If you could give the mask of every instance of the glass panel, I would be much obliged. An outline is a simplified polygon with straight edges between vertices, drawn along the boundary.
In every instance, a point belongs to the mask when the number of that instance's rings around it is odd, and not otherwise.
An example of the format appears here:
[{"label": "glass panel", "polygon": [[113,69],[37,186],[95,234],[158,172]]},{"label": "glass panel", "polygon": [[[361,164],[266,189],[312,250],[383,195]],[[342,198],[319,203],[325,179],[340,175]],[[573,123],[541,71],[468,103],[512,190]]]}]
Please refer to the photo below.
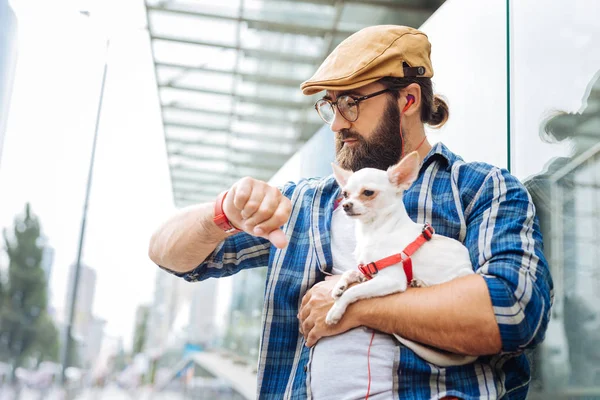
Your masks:
[{"label": "glass panel", "polygon": [[[188,40],[200,41],[230,46],[234,46],[236,42],[237,21],[231,21],[227,20],[206,18],[163,12],[152,12],[150,15],[150,21],[154,34],[159,36],[163,35]],[[214,34],[218,31],[218,35]]]},{"label": "glass panel", "polygon": [[258,48],[268,50],[280,51],[284,53],[297,53],[309,56],[320,56],[322,52],[322,46],[325,39],[312,37],[289,34],[284,34],[276,32],[261,30],[251,29],[244,23],[241,30],[241,43],[243,48]]},{"label": "glass panel", "polygon": [[511,82],[511,161],[513,173],[524,181],[532,196],[539,214],[545,249],[555,283],[555,300],[551,322],[545,340],[535,354],[532,397],[598,398],[600,394],[600,309],[598,290],[600,286],[599,250],[600,228],[600,80],[600,31],[597,3],[579,0],[570,2],[553,2],[551,7],[540,7],[539,3],[511,1],[511,66],[513,74]]},{"label": "glass panel", "polygon": [[223,48],[182,43],[159,40],[153,40],[153,47],[156,63],[173,63],[222,70],[232,70],[235,62],[237,52],[234,50]]},{"label": "glass panel", "polygon": [[238,83],[236,90],[238,94],[248,96],[255,96],[259,95],[262,97],[269,97],[275,99],[280,99],[294,101],[306,101],[306,98],[298,88],[293,88],[282,86],[266,84],[267,83],[261,83],[243,82],[244,81]]},{"label": "glass panel", "polygon": [[195,72],[191,70],[180,69],[176,75],[170,77],[170,79],[160,82],[161,84],[165,84],[212,90],[217,91],[228,91],[232,88],[234,79],[232,75],[223,74],[221,73],[199,72]]},{"label": "glass panel", "polygon": [[[506,77],[506,3],[500,0],[482,2],[475,0],[451,0],[444,3],[421,28],[428,36],[432,44],[431,57],[434,70],[434,93],[442,94],[448,101],[450,116],[448,121],[440,130],[426,129],[431,142],[441,141],[467,161],[483,161],[499,167],[507,167],[507,131],[506,114],[507,110]],[[469,23],[465,24],[465,18]]]},{"label": "glass panel", "polygon": [[219,1],[217,5],[213,0],[201,0],[187,1],[179,0],[175,1],[153,0],[147,0],[148,4],[156,7],[161,6],[165,6],[185,10],[212,14],[224,16],[235,17],[238,15],[240,0],[225,0]]},{"label": "glass panel", "polygon": [[251,18],[276,22],[286,24],[311,26],[323,28],[327,28],[331,26],[335,12],[334,7],[324,4],[315,4],[310,2],[288,1],[250,0],[244,0],[244,16]]},{"label": "glass panel", "polygon": [[286,138],[295,138],[296,134],[295,130],[291,127],[286,128],[276,127],[266,127],[262,125],[249,122],[236,121],[232,123],[233,128],[232,129],[237,132],[242,132],[250,134],[257,134],[275,138],[277,137]]},{"label": "glass panel", "polygon": [[226,112],[232,108],[232,97],[230,96],[219,95],[197,92],[198,93],[170,88],[161,88],[159,92],[162,104],[199,108],[207,111],[212,110],[220,112]]},{"label": "glass panel", "polygon": [[353,3],[346,4],[343,9],[338,27],[340,29],[350,31],[356,31],[373,24],[374,19],[380,24],[397,24],[401,20],[403,25],[418,27],[422,25],[431,14],[431,10],[427,8],[420,2],[414,6],[414,9],[410,6],[406,8],[394,8],[399,4],[390,2],[392,8],[388,8],[383,6],[376,6],[367,4]]},{"label": "glass panel", "polygon": [[209,140],[215,143],[219,143],[221,136],[227,134],[227,132],[204,131],[200,130],[179,127],[167,126],[166,125],[165,130],[167,134],[167,138],[175,139],[188,140]]},{"label": "glass panel", "polygon": [[242,57],[239,64],[239,71],[244,73],[251,74],[255,73],[264,76],[266,75],[275,78],[279,78],[294,79],[299,81],[298,86],[299,87],[301,82],[310,78],[316,69],[316,65],[304,64],[298,64],[290,62],[285,62],[278,60],[272,60],[268,62],[257,60],[256,58]]},{"label": "glass panel", "polygon": [[163,118],[164,122],[171,122],[191,124],[198,125],[223,127],[228,126],[230,119],[227,115],[211,115],[210,112],[203,113],[195,112],[190,112],[166,109],[163,112]]}]

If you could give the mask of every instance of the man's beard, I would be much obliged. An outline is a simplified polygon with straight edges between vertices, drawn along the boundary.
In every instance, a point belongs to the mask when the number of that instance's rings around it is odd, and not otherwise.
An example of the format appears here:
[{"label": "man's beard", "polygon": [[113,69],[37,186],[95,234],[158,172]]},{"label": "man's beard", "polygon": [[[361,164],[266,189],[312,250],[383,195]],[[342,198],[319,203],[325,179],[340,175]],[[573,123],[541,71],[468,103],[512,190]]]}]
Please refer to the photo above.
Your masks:
[{"label": "man's beard", "polygon": [[[341,167],[347,170],[357,171],[363,168],[374,168],[384,170],[398,162],[402,153],[402,141],[400,129],[400,114],[397,102],[390,100],[387,105],[382,120],[368,140],[359,134],[349,130],[342,130],[336,137],[336,160]],[[346,139],[354,139],[358,141],[352,145],[345,145],[342,141]]]}]

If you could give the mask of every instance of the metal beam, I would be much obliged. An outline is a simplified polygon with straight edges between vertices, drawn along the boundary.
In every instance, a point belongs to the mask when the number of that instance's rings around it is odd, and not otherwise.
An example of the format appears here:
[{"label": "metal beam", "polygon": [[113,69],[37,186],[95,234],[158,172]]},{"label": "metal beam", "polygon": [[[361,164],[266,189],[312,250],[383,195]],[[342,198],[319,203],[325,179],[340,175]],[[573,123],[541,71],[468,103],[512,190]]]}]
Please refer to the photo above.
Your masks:
[{"label": "metal beam", "polygon": [[[195,140],[179,139],[171,140],[167,137],[167,144],[180,145],[189,148],[199,147],[213,149],[223,149],[223,145],[218,143],[210,142],[201,139]],[[241,148],[229,145],[228,149],[240,154],[263,158],[281,158],[282,151],[264,151],[253,149]],[[293,149],[291,154],[285,153],[286,161],[293,153]]]},{"label": "metal beam", "polygon": [[[323,122],[315,121],[299,121],[287,120],[283,118],[277,118],[264,116],[260,116],[241,114],[232,114],[228,112],[208,110],[199,108],[170,105],[162,106],[163,110],[168,110],[181,111],[212,116],[217,116],[221,117],[232,118],[235,120],[243,122],[249,122],[267,125],[286,126],[291,126],[295,128],[304,128],[314,130],[315,132],[323,126]],[[290,139],[290,141],[297,141],[294,139]]]},{"label": "metal beam", "polygon": [[249,82],[279,86],[291,87],[299,89],[302,82],[301,80],[291,79],[287,78],[256,74],[250,74],[228,70],[215,69],[197,66],[188,66],[183,64],[162,62],[157,62],[156,67],[174,68],[189,71],[211,73],[216,74],[231,75],[239,77],[245,81]]},{"label": "metal beam", "polygon": [[[344,2],[350,4],[356,4],[373,6],[385,8],[396,11],[408,11],[421,12],[431,14],[439,7],[426,7],[398,2],[391,0],[341,0]],[[319,5],[334,6],[338,0],[293,0],[293,2],[317,4]],[[446,0],[441,0],[440,4]]]},{"label": "metal beam", "polygon": [[180,159],[196,162],[216,162],[231,165],[235,167],[239,167],[274,172],[280,168],[287,160],[276,161],[272,163],[266,162],[256,162],[240,161],[230,157],[221,157],[210,154],[196,155],[178,151],[169,151],[169,157],[177,157]]},{"label": "metal beam", "polygon": [[180,106],[175,103],[169,103],[161,105],[163,110],[169,110],[189,112],[199,114],[203,114],[211,116],[226,117],[228,118],[231,117],[231,112],[226,111],[210,110],[200,108],[184,106]]},{"label": "metal beam", "polygon": [[266,181],[270,179],[274,174],[270,171],[266,173],[256,172],[253,173],[245,171],[233,173],[228,173],[216,172],[213,170],[200,167],[192,167],[185,165],[171,165],[170,168],[172,172],[179,172],[192,174],[196,174],[200,176],[209,176],[213,177],[220,176],[225,178],[223,179],[227,179],[231,178],[235,181],[240,179],[246,176],[251,176],[257,179]]},{"label": "metal beam", "polygon": [[173,176],[172,179],[172,185],[178,184],[177,185],[183,184],[184,186],[188,185],[194,188],[199,186],[210,185],[218,186],[221,185],[229,185],[228,181],[234,182],[236,179],[228,179],[233,176],[223,176],[219,178],[212,175],[208,178],[203,176],[198,178]]},{"label": "metal beam", "polygon": [[[336,0],[335,3],[335,14],[333,20],[332,25],[335,29],[338,25],[342,15],[344,7],[344,0]],[[333,49],[334,40],[336,36],[331,34],[326,36],[325,43],[323,47],[323,52],[320,58],[324,59],[330,54]]]},{"label": "metal beam", "polygon": [[156,40],[194,45],[200,46],[220,48],[229,50],[240,51],[249,57],[267,60],[273,60],[292,63],[314,65],[321,61],[319,58],[312,56],[308,56],[297,54],[276,52],[257,49],[252,49],[240,47],[233,45],[229,45],[221,43],[201,41],[162,35],[157,35],[151,34],[151,39]]},{"label": "metal beam", "polygon": [[355,32],[347,30],[333,30],[325,28],[303,25],[275,22],[266,20],[262,20],[244,17],[237,17],[208,13],[172,8],[150,6],[146,9],[150,11],[167,13],[216,20],[222,20],[240,23],[246,23],[250,29],[263,30],[281,33],[292,34],[314,37],[322,37],[327,34],[331,33],[348,36]]},{"label": "metal beam", "polygon": [[236,94],[226,91],[219,91],[210,89],[190,87],[176,84],[172,84],[170,85],[159,85],[159,88],[163,88],[170,89],[187,91],[197,93],[221,96],[235,97],[240,101],[279,108],[296,109],[307,109],[313,105],[313,103],[284,100],[274,98],[270,98],[251,96]]},{"label": "metal beam", "polygon": [[298,139],[295,137],[288,137],[272,135],[260,134],[252,134],[240,132],[229,132],[225,130],[222,131],[210,128],[205,128],[204,126],[200,125],[184,123],[173,123],[168,121],[164,123],[165,127],[174,127],[209,132],[222,132],[232,138],[237,139],[247,140],[264,141],[276,141],[289,144],[298,143]]},{"label": "metal beam", "polygon": [[184,123],[170,122],[166,120],[164,122],[164,126],[167,127],[172,126],[170,127],[186,128],[198,130],[208,132],[226,132],[230,128],[227,126],[219,127],[215,127],[200,125],[190,124]]},{"label": "metal beam", "polygon": [[209,197],[216,197],[216,196],[221,190],[221,188],[216,188],[215,186],[214,190],[212,190],[204,188],[190,189],[186,189],[182,190],[177,188],[173,188],[173,189],[175,196],[183,195],[185,196],[183,197],[188,197],[184,195],[198,195]]},{"label": "metal beam", "polygon": [[[243,149],[232,147],[227,148],[231,153],[235,153],[237,157],[244,156],[254,157],[260,160],[274,161],[263,165],[272,165],[277,167],[289,159],[293,153],[289,154],[280,152],[269,152],[251,149]],[[221,161],[235,164],[236,160],[230,160],[229,155],[225,155],[222,157],[212,154],[199,154],[187,151],[187,149],[175,149],[171,150],[168,150],[169,154],[174,155],[188,157],[192,159],[197,159]],[[223,149],[223,146],[208,145],[210,147]]]},{"label": "metal beam", "polygon": [[180,195],[174,194],[174,198],[177,205],[179,205],[183,207],[196,204],[212,201],[214,202],[214,198],[216,197],[216,194],[212,196],[202,196],[194,198]]}]

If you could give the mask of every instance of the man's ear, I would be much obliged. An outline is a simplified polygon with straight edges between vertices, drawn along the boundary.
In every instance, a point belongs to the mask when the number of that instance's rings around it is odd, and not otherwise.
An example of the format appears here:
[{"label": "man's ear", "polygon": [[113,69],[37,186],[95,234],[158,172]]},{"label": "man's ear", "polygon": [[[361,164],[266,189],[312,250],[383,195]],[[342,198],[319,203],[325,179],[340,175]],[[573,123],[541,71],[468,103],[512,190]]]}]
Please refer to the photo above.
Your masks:
[{"label": "man's ear", "polygon": [[[409,116],[420,110],[421,98],[421,88],[418,83],[413,83],[404,88],[400,91],[400,95],[398,99],[399,105],[399,109],[402,110],[403,115]],[[408,103],[408,97],[411,96],[415,101],[405,110]]]},{"label": "man's ear", "polygon": [[417,178],[418,176],[420,160],[417,152],[413,151],[407,155],[398,163],[387,170],[389,181],[395,186],[403,190],[408,189]]},{"label": "man's ear", "polygon": [[350,171],[344,169],[333,163],[332,162],[333,173],[336,180],[339,186],[342,188],[345,186],[348,180],[353,173],[354,172]]}]

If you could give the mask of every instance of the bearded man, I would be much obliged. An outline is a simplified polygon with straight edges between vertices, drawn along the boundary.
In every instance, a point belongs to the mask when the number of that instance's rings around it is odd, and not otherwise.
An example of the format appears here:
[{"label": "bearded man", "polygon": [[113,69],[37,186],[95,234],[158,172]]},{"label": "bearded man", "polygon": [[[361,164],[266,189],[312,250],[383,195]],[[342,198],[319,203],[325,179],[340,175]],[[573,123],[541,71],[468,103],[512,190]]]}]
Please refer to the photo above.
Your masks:
[{"label": "bearded man", "polygon": [[[405,292],[359,301],[351,305],[338,325],[328,326],[324,319],[333,302],[331,290],[342,272],[358,266],[353,255],[355,240],[353,222],[335,207],[341,191],[333,177],[304,180],[277,188],[252,178],[243,178],[218,197],[215,202],[188,207],[164,223],[152,237],[149,253],[155,264],[189,281],[228,276],[247,268],[268,267],[258,371],[258,398],[263,399],[363,399],[368,391],[371,400],[460,398],[465,399],[525,399],[531,373],[524,351],[543,341],[552,302],[552,283],[542,249],[542,239],[531,198],[520,182],[505,170],[483,163],[466,163],[441,143],[430,145],[423,125],[442,126],[449,116],[448,105],[433,92],[429,40],[424,33],[409,27],[387,25],[364,28],[341,43],[301,88],[306,96],[325,91],[314,107],[335,136],[337,161],[344,169],[357,170],[368,167],[386,169],[414,150],[422,161],[418,178],[403,196],[407,213],[417,223],[430,223],[437,233],[462,241],[469,250],[475,274],[432,287],[409,289]],[[479,357],[471,364],[444,368],[427,363],[396,341],[392,334],[455,353]]]}]

